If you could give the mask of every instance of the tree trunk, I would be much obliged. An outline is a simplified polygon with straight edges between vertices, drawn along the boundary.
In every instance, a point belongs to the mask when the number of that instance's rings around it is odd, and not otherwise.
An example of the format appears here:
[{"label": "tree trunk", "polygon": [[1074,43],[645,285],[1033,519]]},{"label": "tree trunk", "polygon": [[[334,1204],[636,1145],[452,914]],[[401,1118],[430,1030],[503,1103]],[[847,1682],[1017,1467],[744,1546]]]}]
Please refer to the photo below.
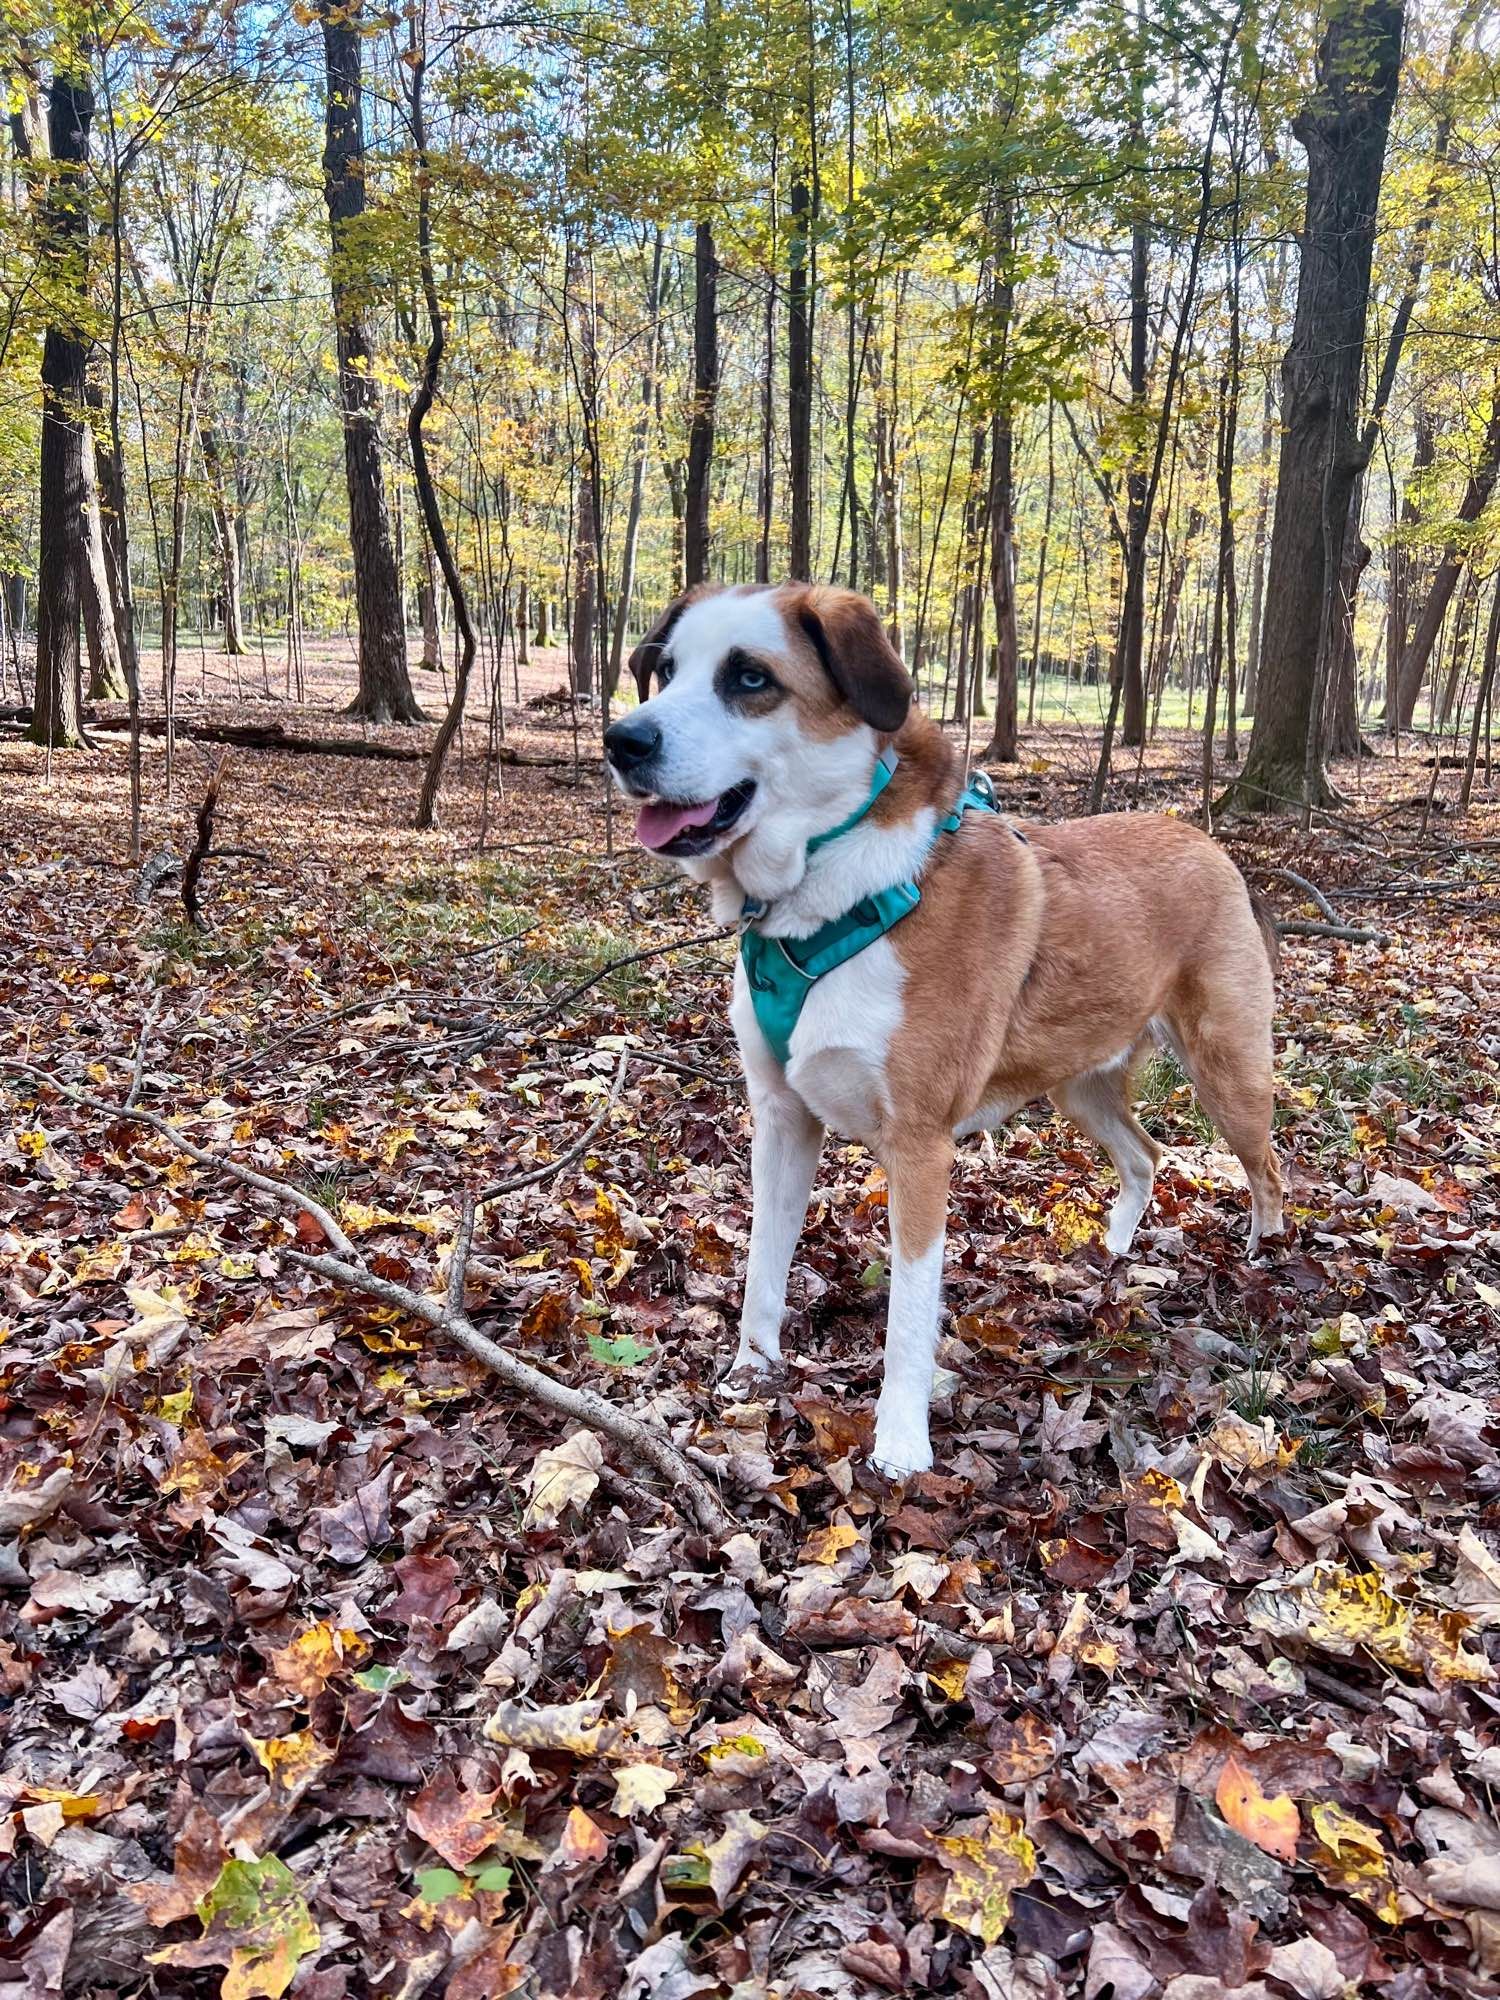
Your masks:
[{"label": "tree trunk", "polygon": [[81,443],[85,514],[83,555],[80,576],[83,622],[89,662],[87,693],[90,700],[124,700],[128,691],[119,642],[116,614],[116,600],[104,531],[98,465],[92,426],[85,422]]},{"label": "tree trunk", "polygon": [[761,387],[760,420],[760,448],[758,494],[758,529],[755,562],[755,581],[762,583],[770,582],[770,556],[774,508],[776,343],[778,229],[776,144],[773,136],[771,163],[771,232],[763,328],[763,359],[764,377]]},{"label": "tree trunk", "polygon": [[418,589],[419,611],[423,642],[420,665],[421,671],[440,672],[442,664],[441,635],[438,592],[439,576],[437,560],[424,524],[421,538],[422,560],[422,574]]},{"label": "tree trunk", "polygon": [[[1469,555],[1467,541],[1451,540],[1432,580],[1424,607],[1400,664],[1398,676],[1398,712],[1401,729],[1409,729],[1426,670],[1453,591]],[[1471,473],[1455,519],[1466,527],[1479,519],[1491,497],[1500,469],[1500,391],[1493,399],[1479,463]]]},{"label": "tree trunk", "polygon": [[[1147,501],[1148,477],[1144,457],[1144,439],[1137,434],[1127,475],[1125,572],[1118,654],[1123,700],[1122,743],[1136,748],[1145,742],[1146,712],[1143,668],[1145,577],[1149,515]],[[1148,389],[1149,287],[1149,232],[1143,219],[1132,227],[1130,294],[1130,388],[1132,408],[1139,414],[1144,411]]]},{"label": "tree trunk", "polygon": [[790,500],[789,576],[797,581],[811,579],[811,430],[812,410],[810,258],[811,236],[811,202],[808,180],[800,167],[793,178],[790,194],[791,221],[788,276],[788,452]]},{"label": "tree trunk", "polygon": [[[79,320],[87,290],[88,222],[84,181],[94,100],[87,74],[57,74],[49,90],[48,125],[52,169],[41,227],[41,249],[53,311],[43,346],[35,701],[29,739],[53,747],[76,747],[82,740],[79,691],[80,657],[79,627],[85,548],[84,458],[87,340]],[[79,314],[57,310],[76,303]]]},{"label": "tree trunk", "polygon": [[362,0],[322,0],[321,20],[327,77],[324,191],[332,235],[330,263],[359,642],[359,691],[348,712],[372,723],[424,721],[410,684],[400,587],[386,502],[379,420],[379,395],[368,323],[368,285],[359,268],[358,223],[366,210],[361,63]]},{"label": "tree trunk", "polygon": [[1400,64],[1404,0],[1337,0],[1318,49],[1315,91],[1295,123],[1309,158],[1297,302],[1291,340],[1283,363],[1282,430],[1254,732],[1246,767],[1232,794],[1235,804],[1273,812],[1299,800],[1309,807],[1329,797],[1319,741],[1321,686],[1329,655],[1340,552],[1351,491],[1360,468],[1357,402],[1369,296],[1371,258],[1388,132]]},{"label": "tree trunk", "polygon": [[642,372],[640,407],[633,447],[632,477],[618,594],[610,650],[607,692],[612,699],[620,678],[633,589],[649,445],[650,423],[655,389],[661,313],[661,282],[665,240],[665,233],[659,226],[656,232],[647,304],[648,316],[647,353]]},{"label": "tree trunk", "polygon": [[689,430],[685,522],[685,579],[688,586],[708,579],[710,548],[710,498],[716,403],[720,372],[717,299],[719,269],[711,223],[700,220],[695,233],[694,354],[694,393]]},{"label": "tree trunk", "polygon": [[1373,552],[1360,533],[1363,473],[1357,477],[1345,524],[1338,580],[1338,602],[1334,619],[1324,723],[1324,749],[1328,759],[1352,759],[1361,753],[1357,689],[1357,666],[1354,623],[1360,580]]},{"label": "tree trunk", "polygon": [[990,586],[995,618],[995,711],[991,739],[983,754],[984,761],[1015,762],[1018,754],[1017,709],[1018,663],[1014,546],[1013,407],[1006,376],[1014,301],[1015,198],[1007,193],[998,205],[995,235],[995,271],[992,306],[994,351],[1000,376],[995,410],[991,420],[990,492],[989,496]]},{"label": "tree trunk", "polygon": [[[1415,564],[1405,536],[1398,532],[1391,540],[1389,599],[1386,638],[1386,730],[1393,735],[1399,732],[1399,674],[1409,635]],[[1420,402],[1415,417],[1413,458],[1403,488],[1400,509],[1400,529],[1408,530],[1417,526],[1422,517],[1422,484],[1436,457],[1436,427],[1429,407]]]},{"label": "tree trunk", "polygon": [[248,651],[243,632],[241,558],[239,534],[216,427],[206,421],[199,428],[209,486],[215,549],[219,570],[224,648],[227,655],[242,656]]},{"label": "tree trunk", "polygon": [[1262,638],[1266,548],[1269,507],[1269,483],[1267,473],[1273,434],[1274,402],[1272,380],[1268,370],[1264,384],[1259,474],[1251,555],[1251,584],[1248,637],[1242,707],[1248,717],[1257,707],[1259,667]]}]

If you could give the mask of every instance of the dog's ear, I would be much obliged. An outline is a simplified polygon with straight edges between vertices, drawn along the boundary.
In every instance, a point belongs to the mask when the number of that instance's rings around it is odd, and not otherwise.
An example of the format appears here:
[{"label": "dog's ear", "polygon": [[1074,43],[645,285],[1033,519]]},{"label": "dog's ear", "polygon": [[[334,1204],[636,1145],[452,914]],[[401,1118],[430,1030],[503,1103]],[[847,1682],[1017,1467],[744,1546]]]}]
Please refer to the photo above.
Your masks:
[{"label": "dog's ear", "polygon": [[882,733],[895,734],[906,719],[914,693],[912,680],[888,636],[873,602],[847,588],[823,587],[808,590],[794,610],[799,626],[814,648],[836,689],[864,722]]},{"label": "dog's ear", "polygon": [[672,631],[686,609],[693,603],[715,592],[723,586],[700,583],[688,588],[674,598],[629,656],[628,667],[635,681],[639,699],[643,702],[648,698],[651,677],[663,649]]}]

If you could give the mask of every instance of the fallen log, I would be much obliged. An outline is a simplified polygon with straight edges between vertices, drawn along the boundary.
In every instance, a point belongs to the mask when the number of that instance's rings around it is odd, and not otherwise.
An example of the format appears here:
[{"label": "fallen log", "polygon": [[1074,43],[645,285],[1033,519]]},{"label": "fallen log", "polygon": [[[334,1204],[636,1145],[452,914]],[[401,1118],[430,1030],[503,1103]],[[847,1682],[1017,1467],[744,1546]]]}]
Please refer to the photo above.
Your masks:
[{"label": "fallen log", "polygon": [[[176,737],[245,748],[406,763],[425,762],[429,752],[423,744],[394,744],[356,736],[327,737],[303,735],[277,723],[230,723],[177,717],[175,724]],[[539,769],[571,767],[574,757],[528,757],[507,744],[495,745],[488,753],[504,766]],[[123,733],[123,727],[89,712],[84,717],[103,738]],[[152,716],[141,718],[141,734],[158,738],[166,734],[166,718]],[[30,723],[32,710],[13,706],[0,709],[0,722]]]}]

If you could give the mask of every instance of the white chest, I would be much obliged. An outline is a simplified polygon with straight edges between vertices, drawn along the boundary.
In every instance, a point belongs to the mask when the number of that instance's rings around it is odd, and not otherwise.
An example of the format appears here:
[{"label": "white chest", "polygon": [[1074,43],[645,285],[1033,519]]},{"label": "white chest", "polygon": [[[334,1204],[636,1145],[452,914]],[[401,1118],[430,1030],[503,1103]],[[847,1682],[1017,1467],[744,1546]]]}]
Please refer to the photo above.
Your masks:
[{"label": "white chest", "polygon": [[844,1137],[872,1146],[891,1109],[886,1068],[890,1044],[903,1019],[906,972],[889,940],[883,937],[811,986],[791,1038],[789,1059],[784,1076],[759,1031],[742,967],[737,971],[732,1017],[752,1088],[790,1089],[828,1129]]}]

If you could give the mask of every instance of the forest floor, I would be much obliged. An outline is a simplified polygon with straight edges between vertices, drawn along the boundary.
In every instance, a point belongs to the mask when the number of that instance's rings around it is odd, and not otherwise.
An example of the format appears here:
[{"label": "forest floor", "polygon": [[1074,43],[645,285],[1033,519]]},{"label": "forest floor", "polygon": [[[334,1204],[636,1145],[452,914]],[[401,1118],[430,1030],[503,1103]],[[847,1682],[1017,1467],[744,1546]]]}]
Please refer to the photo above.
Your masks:
[{"label": "forest floor", "polygon": [[[224,773],[216,843],[247,850],[204,871],[205,933],[187,925],[172,876],[137,900],[121,736],[51,763],[13,736],[0,740],[5,946],[0,981],[0,1995],[578,1996],[578,2000],[939,1994],[1120,2000],[1500,1993],[1500,924],[1500,792],[1460,820],[1446,768],[1426,827],[1422,750],[1339,774],[1352,800],[1336,824],[1234,824],[1227,843],[1286,919],[1318,915],[1271,867],[1305,873],[1381,943],[1285,939],[1278,1029],[1279,1140],[1289,1172],[1291,1238],[1250,1265],[1237,1175],[1167,1063],[1146,1078],[1147,1119],[1171,1149],[1132,1257],[1101,1250],[1108,1170],[1045,1106],[962,1150],[954,1191],[936,1470],[894,1491],[868,1468],[886,1278],[883,1178],[858,1146],[829,1146],[793,1278],[786,1379],[735,1405],[715,1385],[731,1349],[748,1220],[748,1125],[724,1013],[731,945],[710,942],[607,970],[620,957],[712,929],[693,889],[608,826],[590,724],[577,774],[559,655],[534,665],[486,793],[476,728],[444,794],[442,832],[410,831],[421,765],[236,749]],[[314,1216],[184,1153],[125,1103],[318,1202],[379,1279],[441,1293],[465,1192],[534,1175],[478,1212],[467,1309],[512,1354],[662,1425],[732,1521],[705,1533],[685,1484],[510,1388],[420,1320],[292,1261],[329,1245]],[[1094,738],[1049,725],[996,784],[1018,814],[1077,813]],[[184,740],[166,807],[160,740],[145,744],[148,852],[186,847],[213,750]],[[1116,776],[1112,804],[1194,807],[1197,743],[1171,734]],[[348,651],[324,649],[300,711],[270,699],[251,710],[312,735],[347,734]],[[244,720],[227,663],[204,660],[212,714]]]}]

